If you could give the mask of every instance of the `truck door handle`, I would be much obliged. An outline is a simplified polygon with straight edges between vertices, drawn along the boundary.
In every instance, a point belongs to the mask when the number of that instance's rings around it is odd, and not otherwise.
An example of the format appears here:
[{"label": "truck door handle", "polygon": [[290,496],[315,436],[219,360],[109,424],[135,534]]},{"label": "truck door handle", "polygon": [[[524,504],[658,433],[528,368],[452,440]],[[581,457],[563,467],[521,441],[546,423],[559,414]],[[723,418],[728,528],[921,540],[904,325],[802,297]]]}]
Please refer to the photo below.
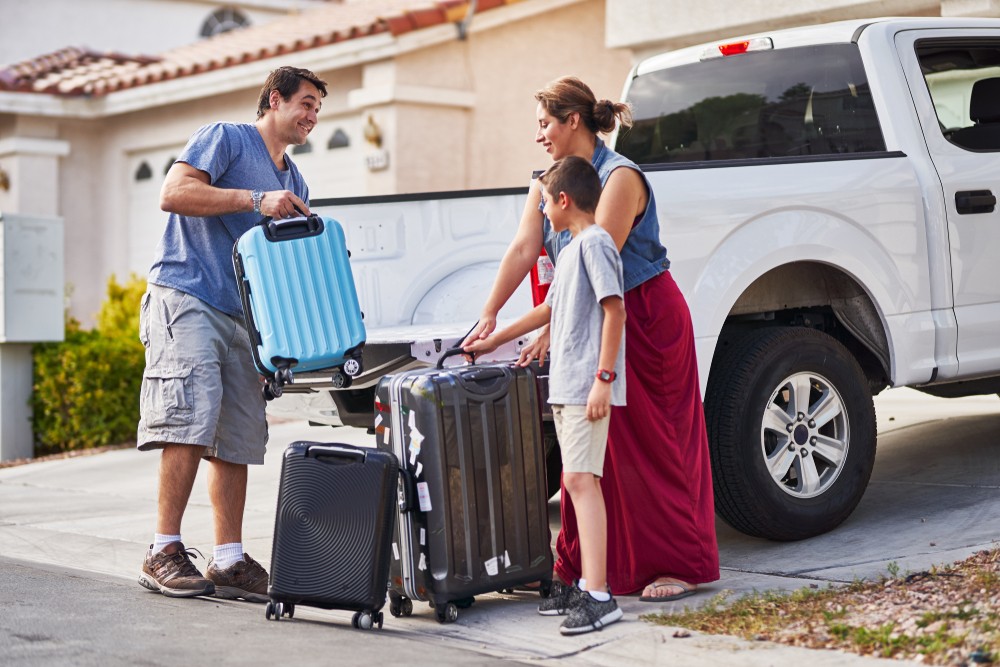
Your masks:
[{"label": "truck door handle", "polygon": [[955,197],[956,206],[958,214],[967,214],[990,213],[995,210],[996,202],[996,196],[989,190],[977,190],[973,191],[960,191],[956,192]]}]

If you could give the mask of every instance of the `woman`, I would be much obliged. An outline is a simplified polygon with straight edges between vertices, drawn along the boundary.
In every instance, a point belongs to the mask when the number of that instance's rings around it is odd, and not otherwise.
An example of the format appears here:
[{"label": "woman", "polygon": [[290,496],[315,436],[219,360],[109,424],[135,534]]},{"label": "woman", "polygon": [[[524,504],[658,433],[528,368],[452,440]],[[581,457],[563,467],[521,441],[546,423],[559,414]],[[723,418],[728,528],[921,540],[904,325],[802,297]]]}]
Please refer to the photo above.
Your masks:
[{"label": "woman", "polygon": [[[591,160],[604,185],[596,213],[596,222],[609,232],[622,254],[625,281],[627,406],[613,408],[602,487],[608,512],[608,582],[614,595],[640,592],[642,601],[669,601],[692,595],[698,584],[719,579],[710,464],[690,316],[687,305],[669,273],[666,251],[659,241],[659,227],[652,190],[638,166],[607,147],[597,134],[613,131],[618,120],[630,126],[632,113],[626,104],[596,99],[589,87],[577,78],[563,77],[536,93],[538,128],[536,140],[554,160],[574,154]],[[478,325],[468,338],[485,337],[495,329],[497,314],[535,263],[543,246],[554,260],[570,239],[569,233],[555,234],[542,212],[540,191],[536,183],[531,187],[516,236],[506,252]],[[555,574],[565,584],[581,576],[578,533],[568,494],[563,492]],[[522,358],[544,359],[549,347],[547,330],[522,352]]]}]

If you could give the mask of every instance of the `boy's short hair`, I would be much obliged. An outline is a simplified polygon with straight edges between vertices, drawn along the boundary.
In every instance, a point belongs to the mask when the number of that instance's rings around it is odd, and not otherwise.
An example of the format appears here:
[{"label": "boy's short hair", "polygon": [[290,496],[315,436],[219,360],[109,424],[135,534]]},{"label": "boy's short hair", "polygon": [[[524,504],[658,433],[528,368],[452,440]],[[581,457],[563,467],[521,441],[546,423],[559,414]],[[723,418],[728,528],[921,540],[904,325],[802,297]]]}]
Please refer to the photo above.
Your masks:
[{"label": "boy's short hair", "polygon": [[594,213],[599,200],[602,188],[599,175],[592,165],[590,161],[578,156],[569,156],[556,161],[538,179],[551,196],[558,197],[558,193],[565,193],[579,209],[587,213]]}]

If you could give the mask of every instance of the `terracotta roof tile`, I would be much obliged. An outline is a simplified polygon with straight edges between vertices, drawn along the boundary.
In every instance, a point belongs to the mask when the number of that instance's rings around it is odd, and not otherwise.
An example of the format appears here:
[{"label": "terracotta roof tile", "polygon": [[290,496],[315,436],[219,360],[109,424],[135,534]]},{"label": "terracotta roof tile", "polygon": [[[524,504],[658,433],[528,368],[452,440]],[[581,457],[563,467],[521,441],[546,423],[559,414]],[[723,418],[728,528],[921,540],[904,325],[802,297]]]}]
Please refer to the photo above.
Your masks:
[{"label": "terracotta roof tile", "polygon": [[[0,67],[0,91],[48,93],[66,96],[99,96],[112,92],[323,46],[343,41],[386,32],[396,36],[412,31],[461,20],[467,12],[469,0],[366,0],[365,2],[331,3],[276,19],[262,25],[235,30],[167,51],[155,57],[96,52],[85,48],[70,47],[23,62]],[[524,0],[478,0],[476,13]]]}]

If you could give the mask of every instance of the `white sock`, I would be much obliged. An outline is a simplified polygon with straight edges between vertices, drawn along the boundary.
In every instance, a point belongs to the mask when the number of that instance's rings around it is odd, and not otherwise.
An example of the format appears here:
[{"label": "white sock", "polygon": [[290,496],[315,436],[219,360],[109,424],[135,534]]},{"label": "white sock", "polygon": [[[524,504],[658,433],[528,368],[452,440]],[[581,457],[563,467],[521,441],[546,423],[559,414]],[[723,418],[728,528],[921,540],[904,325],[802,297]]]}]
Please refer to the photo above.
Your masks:
[{"label": "white sock", "polygon": [[220,545],[216,545],[213,550],[213,559],[216,567],[222,569],[226,569],[236,563],[244,560],[244,554],[242,542],[238,543],[232,543]]},{"label": "white sock", "polygon": [[600,591],[588,590],[585,578],[581,578],[578,582],[578,586],[581,591],[587,592],[596,600],[600,602],[605,602],[611,599],[610,593],[606,591]]},{"label": "white sock", "polygon": [[166,535],[155,533],[152,548],[152,552],[155,554],[161,552],[168,544],[181,541],[181,535]]}]

